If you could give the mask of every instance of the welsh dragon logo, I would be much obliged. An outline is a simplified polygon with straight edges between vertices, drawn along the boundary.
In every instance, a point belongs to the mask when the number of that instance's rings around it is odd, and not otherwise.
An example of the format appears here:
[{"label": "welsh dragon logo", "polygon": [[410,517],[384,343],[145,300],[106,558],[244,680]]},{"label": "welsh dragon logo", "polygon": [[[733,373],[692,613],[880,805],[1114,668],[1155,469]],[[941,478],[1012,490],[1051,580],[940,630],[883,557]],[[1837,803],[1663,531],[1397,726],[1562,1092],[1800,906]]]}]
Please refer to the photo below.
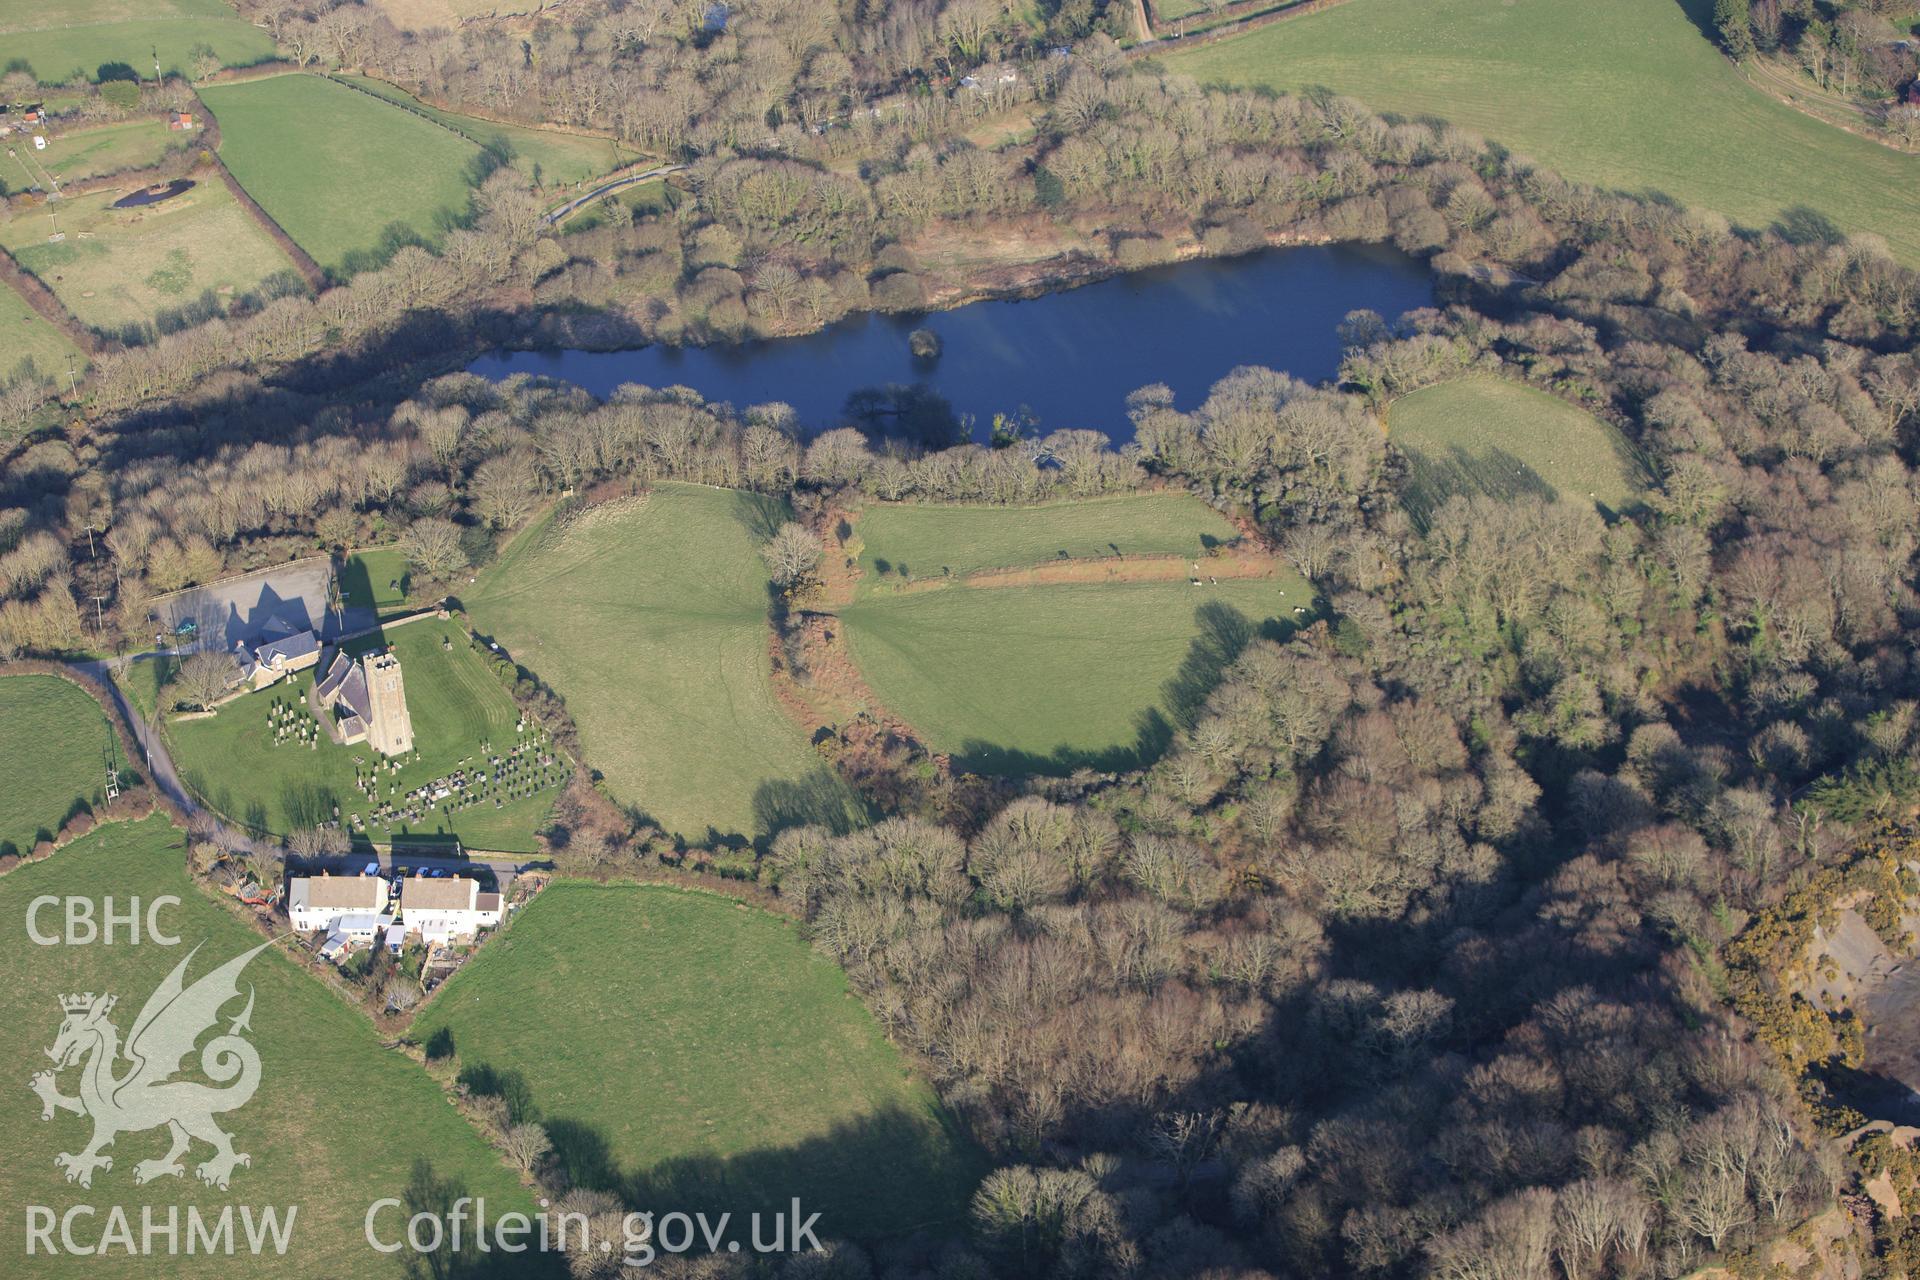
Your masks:
[{"label": "welsh dragon logo", "polygon": [[[198,947],[179,963],[145,1002],[124,1045],[110,1017],[118,997],[91,993],[60,997],[64,1018],[53,1046],[45,1051],[55,1068],[35,1074],[29,1085],[43,1102],[43,1122],[62,1110],[93,1119],[93,1137],[83,1150],[54,1157],[68,1180],[90,1188],[95,1170],[111,1171],[112,1159],[102,1153],[120,1135],[166,1126],[173,1144],[164,1157],[139,1161],[133,1169],[136,1184],[186,1172],[181,1161],[195,1139],[212,1146],[213,1156],[195,1167],[199,1179],[224,1191],[236,1166],[251,1164],[249,1155],[234,1151],[232,1137],[215,1123],[214,1116],[240,1108],[254,1096],[262,1073],[258,1052],[241,1034],[249,1031],[254,998],[249,986],[245,1008],[199,1051],[200,1070],[214,1085],[174,1078],[204,1032],[217,1024],[222,1007],[239,996],[238,975],[270,942],[248,951],[186,986],[183,976]],[[76,1065],[80,1068],[78,1097],[59,1093],[57,1075]]]}]

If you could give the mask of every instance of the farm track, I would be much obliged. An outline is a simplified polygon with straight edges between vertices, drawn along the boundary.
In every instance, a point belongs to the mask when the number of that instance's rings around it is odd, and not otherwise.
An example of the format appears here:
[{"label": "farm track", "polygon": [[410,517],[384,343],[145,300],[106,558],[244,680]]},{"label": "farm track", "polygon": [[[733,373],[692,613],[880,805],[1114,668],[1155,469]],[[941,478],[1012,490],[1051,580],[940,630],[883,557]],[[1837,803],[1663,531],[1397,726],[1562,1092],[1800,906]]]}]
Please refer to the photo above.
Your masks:
[{"label": "farm track", "polygon": [[1280,566],[1276,557],[1262,554],[1195,558],[1181,555],[1149,555],[1055,560],[1018,568],[981,570],[955,579],[931,578],[876,589],[874,597],[922,593],[957,586],[970,589],[996,589],[1043,585],[1140,583],[1216,579],[1249,579],[1274,577]]},{"label": "farm track", "polygon": [[1740,64],[1740,70],[1757,90],[1822,123],[1871,140],[1902,154],[1914,154],[1913,149],[1904,147],[1878,127],[1869,108],[1857,100],[1815,88],[1771,59],[1756,57]]}]

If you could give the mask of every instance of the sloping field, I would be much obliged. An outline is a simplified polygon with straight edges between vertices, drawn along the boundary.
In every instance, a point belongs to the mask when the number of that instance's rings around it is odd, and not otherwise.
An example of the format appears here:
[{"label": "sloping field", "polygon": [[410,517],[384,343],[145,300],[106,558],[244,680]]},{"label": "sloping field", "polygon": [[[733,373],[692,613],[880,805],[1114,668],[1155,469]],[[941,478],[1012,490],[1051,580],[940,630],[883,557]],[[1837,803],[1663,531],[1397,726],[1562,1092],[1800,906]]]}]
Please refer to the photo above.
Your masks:
[{"label": "sloping field", "polygon": [[314,75],[289,74],[238,83],[206,86],[200,94],[222,129],[221,156],[243,187],[301,247],[329,271],[345,274],[376,263],[405,243],[434,243],[468,213],[470,184],[478,172],[481,148],[445,128],[348,87]]},{"label": "sloping field", "polygon": [[1208,82],[1269,86],[1291,92],[1322,86],[1360,99],[1377,110],[1441,118],[1485,136],[1579,181],[1634,192],[1657,192],[1758,228],[1780,222],[1795,235],[1821,235],[1823,221],[1843,232],[1876,231],[1908,264],[1920,263],[1920,157],[1901,154],[1805,116],[1748,85],[1702,32],[1711,22],[1712,0],[1609,0],[1602,4],[1560,0],[1352,0],[1322,13],[1269,26],[1240,37],[1164,57],[1169,67]]},{"label": "sloping field", "polygon": [[[0,240],[25,269],[45,283],[80,322],[108,336],[135,333],[165,316],[207,306],[225,308],[237,295],[257,289],[282,272],[292,276],[293,264],[237,203],[222,183],[200,179],[189,192],[159,203],[120,211],[109,207],[124,193],[114,189],[59,201],[55,207],[30,210],[0,226]],[[48,239],[56,224],[63,241]]]},{"label": "sloping field", "polygon": [[400,87],[371,77],[344,75],[339,78],[374,95],[422,113],[507,158],[509,162],[543,186],[577,183],[610,172],[641,157],[612,140],[587,135],[503,124],[434,107],[416,99]]},{"label": "sloping field", "polygon": [[[0,283],[0,352],[0,387],[27,373],[29,362],[34,376],[42,381],[66,373],[68,356],[78,356],[78,350],[64,332],[34,310],[19,292]],[[77,361],[76,369],[84,369],[84,361]]]},{"label": "sloping field", "polygon": [[[255,957],[239,975],[239,996],[219,1009],[223,1033],[253,996],[248,1039],[261,1059],[258,1091],[246,1104],[214,1117],[250,1164],[234,1169],[228,1191],[204,1185],[193,1171],[213,1150],[199,1141],[183,1159],[185,1173],[135,1184],[136,1165],[165,1156],[169,1144],[163,1128],[121,1133],[108,1152],[113,1166],[94,1173],[90,1189],[67,1183],[54,1158],[84,1148],[92,1128],[86,1118],[60,1110],[47,1122],[27,1077],[50,1064],[43,1054],[61,1030],[63,993],[96,992],[118,997],[109,1020],[126,1036],[149,995],[190,952],[188,983],[263,941],[186,878],[184,836],[161,818],[103,827],[43,862],[27,865],[0,879],[0,916],[11,923],[3,946],[9,980],[0,986],[0,1056],[18,1076],[0,1095],[0,1118],[8,1133],[8,1159],[0,1163],[0,1187],[15,1228],[0,1254],[0,1271],[10,1277],[91,1275],[105,1277],[402,1276],[403,1256],[374,1253],[362,1232],[369,1205],[384,1197],[404,1197],[414,1160],[422,1156],[465,1194],[487,1196],[491,1213],[532,1210],[531,1198],[420,1068],[380,1044],[372,1025],[273,948]],[[108,1206],[123,1206],[139,1239],[141,1205],[180,1206],[182,1254],[188,1205],[212,1222],[226,1206],[296,1210],[285,1256],[250,1256],[237,1219],[235,1257],[131,1257],[120,1248],[91,1257],[24,1255],[24,1205],[46,1206],[58,1214],[81,1203],[97,1206],[96,1216],[75,1218],[81,1244],[99,1240]],[[91,898],[98,913],[110,893],[118,910],[172,894],[180,904],[161,908],[158,920],[180,945],[98,945],[31,945],[24,934],[28,903],[41,895]],[[76,1093],[79,1071],[70,1067],[55,1080],[64,1095]],[[180,1078],[205,1080],[192,1053]],[[403,1224],[404,1214],[389,1210],[379,1221],[383,1229]],[[41,913],[41,930],[59,930],[58,913]]]},{"label": "sloping field", "polygon": [[964,575],[986,569],[1026,567],[1057,559],[1135,555],[1201,555],[1208,546],[1229,542],[1238,535],[1227,519],[1190,494],[1155,492],[1023,507],[915,504],[873,505],[859,515],[854,530],[863,543],[859,559],[863,591],[913,580]]},{"label": "sloping field", "polygon": [[[276,738],[269,711],[277,703],[301,709],[316,674],[311,670],[223,705],[212,718],[173,721],[166,730],[180,774],[208,804],[250,829],[282,835],[342,816],[371,814],[374,803],[355,784],[358,777],[371,774],[378,757],[366,744],[337,746],[321,732],[311,746],[300,738]],[[520,742],[517,707],[457,625],[429,620],[393,629],[385,639],[402,664],[405,694],[417,748],[396,773],[378,773],[380,796],[407,792],[465,768],[490,772],[486,757],[505,754]],[[534,852],[534,832],[545,820],[566,770],[557,764],[537,769],[503,793],[492,787],[479,803],[449,812],[433,806],[421,819],[369,823],[371,837],[458,835],[470,849]]]},{"label": "sloping field", "polygon": [[858,816],[848,792],[827,771],[774,699],[770,678],[767,574],[756,550],[788,516],[783,504],[754,495],[672,483],[633,503],[598,507],[562,531],[545,521],[518,537],[466,601],[476,626],[503,642],[516,660],[560,693],[580,728],[586,762],[603,774],[614,797],[642,809],[664,828],[693,838],[736,833],[757,835],[794,822],[820,821],[843,826]]},{"label": "sloping field", "polygon": [[1402,497],[1415,517],[1423,520],[1453,494],[1485,493],[1494,496],[1533,494],[1547,499],[1588,497],[1608,515],[1636,504],[1648,477],[1628,442],[1610,425],[1545,392],[1490,378],[1465,378],[1422,389],[1393,402],[1388,411],[1389,436],[1408,458],[1411,470]]},{"label": "sloping field", "polygon": [[223,66],[246,66],[274,57],[274,46],[266,32],[245,21],[223,0],[76,0],[55,5],[31,0],[0,0],[0,66],[27,69],[43,84],[61,84],[77,76],[98,80],[101,68],[117,64],[150,78],[155,57],[168,74],[194,74],[195,47],[206,44]]},{"label": "sloping field", "polygon": [[839,611],[852,654],[880,702],[914,726],[933,748],[952,754],[959,769],[989,774],[1068,773],[1080,768],[1127,769],[1153,760],[1203,701],[1226,665],[1255,633],[1281,634],[1300,618],[1293,609],[1313,607],[1309,584],[1285,571],[1274,579],[1155,583],[1078,584],[984,588],[957,587],[868,599]]},{"label": "sloping field", "polygon": [[0,852],[26,853],[41,836],[55,834],[79,800],[97,804],[102,795],[111,730],[97,702],[75,686],[53,675],[20,675],[0,678],[0,759],[5,780],[0,783]]},{"label": "sloping field", "polygon": [[783,1209],[797,1196],[805,1212],[821,1212],[820,1236],[893,1236],[957,1225],[982,1167],[924,1084],[913,1077],[832,962],[809,948],[789,922],[717,897],[666,888],[559,883],[546,890],[427,1006],[412,1031],[421,1041],[447,1027],[462,1063],[521,1072],[572,1176],[588,1185],[626,1188],[630,1202],[660,1211],[703,1209],[747,1213]]}]

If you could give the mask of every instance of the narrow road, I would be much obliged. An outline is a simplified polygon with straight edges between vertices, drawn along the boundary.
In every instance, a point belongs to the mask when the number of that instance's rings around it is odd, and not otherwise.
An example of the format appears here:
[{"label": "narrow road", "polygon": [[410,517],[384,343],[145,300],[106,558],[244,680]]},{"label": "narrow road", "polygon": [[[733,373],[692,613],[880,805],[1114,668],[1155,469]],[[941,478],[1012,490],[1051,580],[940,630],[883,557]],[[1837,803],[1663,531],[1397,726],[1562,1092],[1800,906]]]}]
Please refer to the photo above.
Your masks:
[{"label": "narrow road", "polygon": [[107,688],[123,721],[147,757],[139,766],[162,794],[189,815],[206,812],[185,788],[163,740],[157,732],[139,716],[113,677],[116,662],[105,660],[91,660],[68,665]]},{"label": "narrow road", "polygon": [[616,191],[686,169],[687,165],[665,165],[610,181],[558,207],[543,216],[543,221],[550,226],[559,224],[583,206]]}]

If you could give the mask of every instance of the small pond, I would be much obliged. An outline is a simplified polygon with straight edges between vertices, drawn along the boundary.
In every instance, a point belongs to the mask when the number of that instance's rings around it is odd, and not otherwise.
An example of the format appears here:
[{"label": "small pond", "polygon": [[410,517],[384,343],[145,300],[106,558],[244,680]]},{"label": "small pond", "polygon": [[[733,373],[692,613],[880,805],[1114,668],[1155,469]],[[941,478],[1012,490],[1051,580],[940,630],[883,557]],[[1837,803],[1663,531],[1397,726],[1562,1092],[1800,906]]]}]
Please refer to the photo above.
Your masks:
[{"label": "small pond", "polygon": [[[811,335],[702,347],[652,346],[610,353],[578,350],[500,352],[473,362],[471,371],[495,379],[522,371],[565,379],[603,397],[623,383],[690,386],[710,400],[747,405],[784,400],[812,430],[837,425],[852,392],[901,383],[932,391],[974,422],[974,435],[985,440],[995,413],[1028,414],[1040,430],[1096,428],[1120,443],[1132,435],[1125,409],[1127,395],[1145,384],[1166,382],[1182,408],[1196,407],[1212,384],[1239,365],[1265,365],[1314,382],[1335,376],[1341,353],[1336,327],[1349,311],[1368,308],[1390,319],[1433,302],[1432,278],[1419,262],[1389,249],[1341,246],[1274,249],[1239,258],[1202,260],[1142,271],[1030,299],[985,301],[923,316],[861,314]],[[923,326],[939,336],[940,355],[924,359],[909,352],[908,334]]]}]

